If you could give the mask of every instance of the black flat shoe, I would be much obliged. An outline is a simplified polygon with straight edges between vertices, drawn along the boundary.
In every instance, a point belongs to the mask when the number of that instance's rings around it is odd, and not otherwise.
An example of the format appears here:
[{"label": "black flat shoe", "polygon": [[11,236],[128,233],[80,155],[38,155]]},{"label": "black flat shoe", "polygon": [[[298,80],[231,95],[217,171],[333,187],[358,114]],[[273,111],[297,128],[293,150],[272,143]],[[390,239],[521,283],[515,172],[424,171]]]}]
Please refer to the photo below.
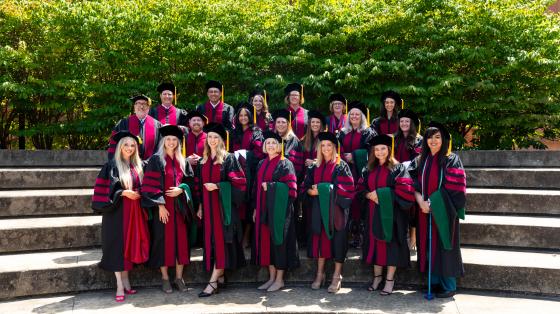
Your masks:
[{"label": "black flat shoe", "polygon": [[[212,289],[213,290],[209,293],[206,293],[204,290],[199,293],[198,296],[199,297],[201,298],[213,296],[211,295],[219,293],[218,292],[218,282],[216,281],[214,282],[209,282],[208,284]],[[212,285],[215,284],[216,284],[216,286]]]},{"label": "black flat shoe", "polygon": [[455,291],[445,291],[441,292],[435,294],[436,298],[451,298],[455,295]]}]

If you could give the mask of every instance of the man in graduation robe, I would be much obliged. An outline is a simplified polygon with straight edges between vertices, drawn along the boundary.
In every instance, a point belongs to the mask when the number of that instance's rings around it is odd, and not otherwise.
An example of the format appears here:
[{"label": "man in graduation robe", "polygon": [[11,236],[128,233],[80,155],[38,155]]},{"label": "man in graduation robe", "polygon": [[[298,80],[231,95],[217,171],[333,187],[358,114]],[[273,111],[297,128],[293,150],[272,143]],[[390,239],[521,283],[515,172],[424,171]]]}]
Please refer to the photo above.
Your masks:
[{"label": "man in graduation robe", "polygon": [[141,142],[139,146],[139,154],[141,159],[146,160],[150,158],[157,148],[157,142],[158,144],[160,122],[148,115],[151,103],[151,98],[141,94],[130,98],[134,105],[134,113],[128,117],[121,120],[113,128],[109,142],[108,153],[108,159],[111,160],[114,156],[117,143],[113,138],[115,134],[121,131],[127,131],[140,138]]},{"label": "man in graduation robe", "polygon": [[160,94],[161,104],[151,109],[149,114],[157,120],[163,125],[169,124],[176,125],[187,126],[186,116],[187,112],[174,106],[173,101],[175,100],[176,105],[176,86],[171,82],[165,82],[160,84],[157,88],[157,90]]},{"label": "man in graduation robe", "polygon": [[223,86],[221,82],[213,80],[211,80],[206,83],[206,88],[208,100],[205,104],[199,105],[196,110],[205,115],[208,119],[208,123],[212,122],[221,124],[229,131],[233,130],[233,122],[234,110],[232,106],[224,102],[223,95]]}]

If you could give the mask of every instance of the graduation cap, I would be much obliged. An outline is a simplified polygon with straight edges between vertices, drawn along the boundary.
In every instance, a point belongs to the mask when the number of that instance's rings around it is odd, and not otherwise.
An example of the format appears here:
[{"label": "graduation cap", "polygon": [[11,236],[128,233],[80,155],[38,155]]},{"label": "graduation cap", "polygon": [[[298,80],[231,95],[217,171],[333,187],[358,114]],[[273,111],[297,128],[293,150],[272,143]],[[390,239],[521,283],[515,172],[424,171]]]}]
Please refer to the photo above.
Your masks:
[{"label": "graduation cap", "polygon": [[289,110],[285,109],[280,109],[273,112],[272,117],[273,115],[273,120],[275,121],[279,118],[283,118],[287,120],[289,122],[287,126],[291,127],[291,113]]},{"label": "graduation cap", "polygon": [[326,119],[324,115],[320,112],[316,110],[309,110],[308,113],[308,121],[309,121],[313,118],[319,119],[321,122],[324,127],[326,123]]},{"label": "graduation cap", "polygon": [[415,125],[418,131],[419,133],[420,131],[420,121],[418,115],[413,111],[409,109],[402,109],[398,114],[398,118],[409,118]]},{"label": "graduation cap", "polygon": [[303,85],[298,83],[290,83],[284,88],[284,92],[285,96],[289,96],[292,91],[296,91],[300,92],[300,96],[301,102],[302,104],[304,101]]},{"label": "graduation cap", "polygon": [[147,101],[149,106],[151,106],[152,102],[150,98],[147,96],[143,94],[137,94],[139,95],[135,95],[128,99],[134,104],[134,103],[139,100],[143,100]]},{"label": "graduation cap", "polygon": [[176,92],[176,86],[172,83],[174,82],[163,82],[157,86],[157,90],[160,94],[161,93],[166,90],[171,91],[175,96]]},{"label": "graduation cap", "polygon": [[349,111],[355,108],[359,110],[365,115],[367,119],[367,121],[368,125],[370,120],[369,113],[369,109],[365,104],[358,100],[356,100],[351,102],[350,102],[347,107],[348,108],[347,111]]},{"label": "graduation cap", "polygon": [[432,121],[428,123],[428,128],[437,128],[440,132],[443,138],[449,140],[449,144],[447,150],[446,155],[448,155],[451,153],[452,143],[452,137],[450,133],[444,125],[440,123],[435,121]]},{"label": "graduation cap", "polygon": [[166,136],[174,136],[178,138],[178,139],[182,139],[184,135],[184,134],[180,127],[176,125],[173,125],[167,124],[165,125],[164,125],[159,128],[159,132],[162,138]]},{"label": "graduation cap", "polygon": [[404,108],[404,102],[401,97],[397,92],[390,90],[382,93],[381,98],[381,105],[384,106],[385,100],[388,98],[390,98],[394,100],[396,106],[400,105],[401,109]]},{"label": "graduation cap", "polygon": [[380,135],[375,136],[370,140],[369,145],[370,143],[371,147],[375,147],[377,145],[385,145],[391,148],[391,157],[395,156],[394,155],[394,137],[390,135],[382,134]]},{"label": "graduation cap", "polygon": [[201,113],[197,110],[193,110],[195,111],[191,111],[186,115],[187,123],[189,122],[191,118],[198,117],[200,117],[203,121],[204,123],[208,123],[208,119],[205,115]]},{"label": "graduation cap", "polygon": [[132,134],[131,132],[127,131],[120,131],[113,135],[113,138],[114,142],[118,143],[120,140],[126,137],[129,137],[135,140],[138,145],[141,145],[142,143],[142,139],[139,137]]},{"label": "graduation cap", "polygon": [[229,150],[229,133],[222,124],[213,122],[209,123],[209,124],[205,125],[203,129],[205,133],[207,133],[212,132],[217,134],[221,137],[225,144],[226,148],[226,150]]},{"label": "graduation cap", "polygon": [[245,101],[241,101],[236,108],[236,115],[238,118],[241,109],[245,108],[246,109],[247,109],[250,114],[249,113],[249,117],[250,119],[252,115],[253,124],[256,124],[256,107],[251,104]]},{"label": "graduation cap", "polygon": [[347,99],[342,94],[338,93],[334,93],[329,96],[329,103],[335,101],[339,101],[345,104],[347,103]]}]

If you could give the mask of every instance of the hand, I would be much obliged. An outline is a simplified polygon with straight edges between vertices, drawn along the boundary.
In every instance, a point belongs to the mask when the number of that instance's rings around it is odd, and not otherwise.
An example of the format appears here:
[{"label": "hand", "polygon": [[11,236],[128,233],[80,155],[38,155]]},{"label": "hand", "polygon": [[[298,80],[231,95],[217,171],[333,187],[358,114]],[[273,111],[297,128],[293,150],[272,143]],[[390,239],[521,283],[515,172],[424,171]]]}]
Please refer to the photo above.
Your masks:
[{"label": "hand", "polygon": [[430,205],[427,201],[423,201],[423,199],[419,204],[420,207],[423,213],[426,214],[430,213],[431,209],[430,210]]},{"label": "hand", "polygon": [[353,163],[352,155],[351,153],[348,153],[344,154],[344,155],[347,162]]},{"label": "hand", "polygon": [[139,193],[135,191],[131,190],[125,190],[122,192],[122,196],[125,197],[126,197],[132,200],[136,200],[140,198],[141,197]]},{"label": "hand", "polygon": [[205,183],[204,186],[205,187],[207,191],[213,191],[218,189],[218,186],[214,183]]},{"label": "hand", "polygon": [[165,207],[164,205],[159,205],[159,218],[162,223],[166,224],[169,220],[169,212]]},{"label": "hand", "polygon": [[308,195],[315,196],[319,195],[318,194],[318,192],[317,185],[313,184],[315,185],[312,185],[310,189],[308,189]]},{"label": "hand", "polygon": [[170,187],[165,193],[166,196],[171,197],[176,197],[180,195],[184,191],[181,188],[177,187]]},{"label": "hand", "polygon": [[196,166],[198,163],[198,159],[196,159],[191,156],[190,156],[186,158],[188,163],[192,166]]},{"label": "hand", "polygon": [[256,210],[254,210],[253,213],[252,217],[254,224],[256,221]]},{"label": "hand", "polygon": [[262,185],[263,190],[266,191],[267,191],[267,183],[265,182],[263,182]]},{"label": "hand", "polygon": [[370,200],[377,204],[379,204],[378,196],[376,192],[377,191],[373,191],[368,193],[367,193],[366,197]]},{"label": "hand", "polygon": [[199,219],[202,220],[203,216],[202,206],[203,205],[199,204],[199,208],[198,209],[197,214],[196,214]]},{"label": "hand", "polygon": [[311,167],[315,162],[315,160],[311,159],[306,159],[305,162],[306,167]]}]

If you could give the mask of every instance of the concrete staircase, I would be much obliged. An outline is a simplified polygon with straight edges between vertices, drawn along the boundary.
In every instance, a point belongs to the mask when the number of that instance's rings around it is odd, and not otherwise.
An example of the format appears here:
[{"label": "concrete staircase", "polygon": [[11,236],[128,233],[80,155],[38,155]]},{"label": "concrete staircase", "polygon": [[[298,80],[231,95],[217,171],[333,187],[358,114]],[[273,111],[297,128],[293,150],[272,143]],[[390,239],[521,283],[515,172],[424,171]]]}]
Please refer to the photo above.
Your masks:
[{"label": "concrete staircase", "polygon": [[[98,171],[105,160],[105,153],[98,151],[0,151],[0,299],[34,295],[60,293],[109,288],[114,286],[114,275],[99,269],[96,265],[100,258],[100,231],[101,217],[94,215],[90,208],[91,189]],[[459,280],[460,288],[530,293],[560,296],[560,162],[560,152],[496,151],[467,151],[459,153],[467,169],[468,198],[467,218],[462,225],[462,251],[467,275]],[[350,250],[344,272],[345,282],[365,283],[371,280],[371,269],[360,262],[358,250]],[[202,268],[201,249],[194,249],[192,261],[184,276],[187,282],[202,283],[207,281],[208,275]],[[305,252],[301,250],[302,267],[287,276],[289,282],[310,282],[313,278],[316,265],[305,257]],[[159,285],[159,273],[139,266],[131,275],[134,286]],[[250,266],[228,275],[231,282],[256,282],[265,278],[265,272]],[[397,285],[424,285],[425,277],[417,274],[414,258],[412,268],[398,271]]]}]

